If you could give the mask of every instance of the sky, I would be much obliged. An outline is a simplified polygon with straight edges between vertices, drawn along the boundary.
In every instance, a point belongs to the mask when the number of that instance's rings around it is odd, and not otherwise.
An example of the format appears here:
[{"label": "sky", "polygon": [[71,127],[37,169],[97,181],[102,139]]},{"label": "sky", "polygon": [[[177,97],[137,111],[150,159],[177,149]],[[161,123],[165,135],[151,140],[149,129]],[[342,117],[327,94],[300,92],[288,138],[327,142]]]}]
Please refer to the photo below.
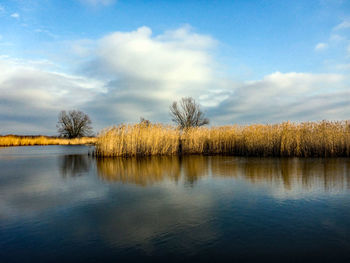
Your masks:
[{"label": "sky", "polygon": [[61,110],[81,110],[89,115],[96,133],[106,127],[123,123],[136,123],[142,117],[154,122],[170,123],[169,106],[173,101],[190,96],[199,103],[212,125],[219,125],[313,121],[350,119],[350,0],[265,0],[198,1],[71,0],[0,0],[0,134],[36,134],[55,135],[58,115]]}]

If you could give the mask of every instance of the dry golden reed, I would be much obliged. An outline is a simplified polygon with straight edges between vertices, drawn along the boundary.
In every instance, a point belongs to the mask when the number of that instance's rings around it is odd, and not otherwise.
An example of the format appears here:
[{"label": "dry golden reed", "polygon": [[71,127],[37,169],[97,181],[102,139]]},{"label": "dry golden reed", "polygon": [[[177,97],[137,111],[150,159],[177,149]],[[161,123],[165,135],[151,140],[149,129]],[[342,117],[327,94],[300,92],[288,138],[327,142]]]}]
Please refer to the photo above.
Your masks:
[{"label": "dry golden reed", "polygon": [[180,131],[170,126],[158,124],[150,124],[140,123],[142,124],[128,125],[121,125],[104,130],[99,136],[96,145],[96,155],[101,156],[136,156],[145,155],[143,156],[152,155],[172,155],[178,153],[179,145],[179,139]]},{"label": "dry golden reed", "polygon": [[21,136],[10,135],[6,136],[0,136],[0,146],[22,146],[45,145],[74,145],[89,144],[93,144],[96,142],[97,138],[91,137],[86,137],[70,139],[53,137],[39,136]]},{"label": "dry golden reed", "polygon": [[311,122],[297,123],[285,122],[280,124],[268,125],[257,124],[253,125],[236,125],[207,128],[203,127],[186,129],[182,131],[173,126],[158,124],[149,124],[121,125],[104,130],[98,137],[96,145],[96,155],[105,157],[124,156],[172,155],[179,154],[215,154],[245,156],[271,156],[306,157],[323,157],[350,156],[350,121],[322,121],[320,122]]}]

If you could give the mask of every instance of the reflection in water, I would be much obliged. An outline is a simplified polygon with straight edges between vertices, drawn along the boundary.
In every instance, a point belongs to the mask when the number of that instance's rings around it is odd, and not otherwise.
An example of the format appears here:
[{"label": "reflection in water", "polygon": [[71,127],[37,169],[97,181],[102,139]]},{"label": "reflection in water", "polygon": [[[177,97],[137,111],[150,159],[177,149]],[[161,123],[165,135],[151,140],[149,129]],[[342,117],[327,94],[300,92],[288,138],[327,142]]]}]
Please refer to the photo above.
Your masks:
[{"label": "reflection in water", "polygon": [[84,155],[65,155],[59,158],[59,164],[61,175],[64,177],[71,177],[80,176],[86,173],[90,170],[91,166],[91,158],[88,157],[90,156]]},{"label": "reflection in water", "polygon": [[98,175],[103,179],[109,181],[120,181],[126,183],[132,183],[144,186],[165,180],[172,180],[177,182],[182,175],[185,182],[192,185],[200,178],[210,175],[217,177],[223,177],[242,178],[254,184],[259,183],[267,183],[274,186],[282,184],[284,191],[288,191],[297,189],[310,190],[317,188],[323,188],[325,191],[346,189],[350,187],[350,160],[338,158],[330,159],[269,158],[247,158],[227,156],[183,156],[181,157],[173,156],[171,157],[126,158],[108,159],[97,159],[97,167]]},{"label": "reflection in water", "polygon": [[187,156],[183,157],[171,156],[152,156],[154,157],[134,158],[105,158],[97,159],[97,168],[98,174],[103,180],[110,181],[119,181],[125,183],[132,183],[144,186],[163,181],[165,180],[178,181],[181,175],[181,170],[185,180],[189,185],[193,185],[198,179],[200,177],[208,175],[208,158],[204,156]]},{"label": "reflection in water", "polygon": [[104,180],[112,182],[115,181],[119,181],[125,183],[132,183],[144,186],[165,180],[166,179],[177,181],[180,175],[180,162],[177,157],[165,156],[141,158],[107,158],[97,159],[97,167],[98,175]]},{"label": "reflection in water", "polygon": [[218,156],[211,159],[211,165],[212,173],[217,176],[240,177],[245,179],[252,183],[268,183],[274,186],[278,184],[282,183],[285,191],[298,189],[302,189],[305,191],[315,189],[324,189],[325,191],[346,189],[350,187],[350,160],[337,158],[331,159],[311,159],[307,158],[303,159],[295,158],[237,158]]},{"label": "reflection in water", "polygon": [[[27,262],[29,257],[33,262],[151,262],[176,261],[207,262],[213,258],[226,262],[285,262],[289,259],[293,262],[350,262],[349,252],[350,248],[350,159],[308,159],[248,158],[224,156],[199,156],[101,159],[87,157],[87,147],[52,147],[34,148],[35,154],[28,148],[16,148],[8,159],[8,152],[0,156],[0,262]],[[73,176],[74,180],[66,180],[67,176]]]},{"label": "reflection in water", "polygon": [[181,161],[183,174],[186,182],[190,185],[194,185],[195,182],[202,177],[208,176],[209,174],[209,167],[208,156],[194,155],[192,156],[187,156],[181,157]]}]

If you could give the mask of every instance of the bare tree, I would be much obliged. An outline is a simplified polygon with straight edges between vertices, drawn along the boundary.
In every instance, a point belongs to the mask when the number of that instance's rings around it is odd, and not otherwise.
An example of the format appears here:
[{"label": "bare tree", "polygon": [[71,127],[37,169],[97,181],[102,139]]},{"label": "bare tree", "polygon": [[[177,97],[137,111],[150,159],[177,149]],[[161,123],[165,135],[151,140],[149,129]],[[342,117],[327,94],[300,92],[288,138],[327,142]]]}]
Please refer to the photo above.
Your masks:
[{"label": "bare tree", "polygon": [[149,120],[142,117],[140,117],[140,122],[138,123],[145,125],[145,126],[149,126],[151,124],[151,120],[150,122]]},{"label": "bare tree", "polygon": [[61,111],[59,114],[58,118],[58,122],[56,126],[61,136],[71,138],[90,136],[92,133],[91,121],[88,115],[81,111],[73,110],[72,110],[67,113],[66,111]]},{"label": "bare tree", "polygon": [[174,101],[172,105],[170,107],[170,114],[172,118],[172,122],[173,121],[179,125],[181,129],[185,129],[191,127],[195,127],[202,126],[208,124],[209,124],[209,119],[204,117],[204,113],[200,110],[200,106],[196,103],[194,99],[190,97],[185,97],[180,100],[180,102],[178,106],[178,102]]}]

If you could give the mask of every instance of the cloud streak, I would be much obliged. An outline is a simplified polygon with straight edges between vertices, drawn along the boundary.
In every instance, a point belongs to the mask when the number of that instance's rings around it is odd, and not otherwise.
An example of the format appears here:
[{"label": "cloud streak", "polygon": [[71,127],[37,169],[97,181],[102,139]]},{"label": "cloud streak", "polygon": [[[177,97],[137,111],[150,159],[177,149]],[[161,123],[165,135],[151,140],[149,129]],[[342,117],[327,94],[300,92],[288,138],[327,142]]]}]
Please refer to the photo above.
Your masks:
[{"label": "cloud streak", "polygon": [[328,44],[324,43],[318,43],[315,47],[315,51],[322,51],[327,49],[328,48]]},{"label": "cloud streak", "polygon": [[349,29],[350,27],[350,20],[344,20],[344,21],[333,28],[335,31],[346,29]]},{"label": "cloud streak", "polygon": [[19,13],[14,13],[10,15],[12,16],[10,17],[17,19],[21,18],[20,17]]}]

